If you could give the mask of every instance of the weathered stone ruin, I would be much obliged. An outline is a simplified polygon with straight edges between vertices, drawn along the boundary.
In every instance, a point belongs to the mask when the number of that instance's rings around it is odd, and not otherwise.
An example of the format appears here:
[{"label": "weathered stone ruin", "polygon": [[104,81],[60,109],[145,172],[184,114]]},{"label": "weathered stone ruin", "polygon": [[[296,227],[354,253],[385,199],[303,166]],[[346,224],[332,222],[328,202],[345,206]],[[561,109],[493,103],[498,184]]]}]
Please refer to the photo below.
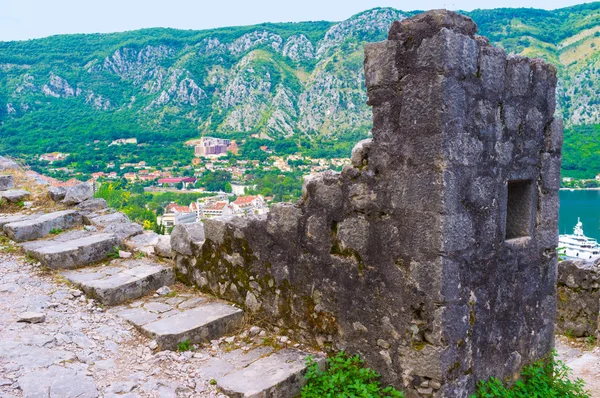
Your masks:
[{"label": "weathered stone ruin", "polygon": [[474,390],[476,381],[493,377],[515,379],[523,366],[545,356],[552,349],[556,307],[557,227],[562,137],[562,122],[554,117],[556,68],[536,59],[509,56],[476,34],[477,27],[471,19],[448,11],[431,11],[391,25],[389,40],[365,46],[365,77],[373,118],[373,138],[359,143],[352,152],[352,164],[339,173],[328,172],[306,180],[302,199],[296,204],[275,204],[268,216],[245,219],[214,219],[206,222],[204,233],[187,233],[187,226],[178,226],[173,237],[178,276],[217,296],[239,304],[257,320],[277,327],[297,338],[323,348],[358,353],[389,382],[403,389],[410,396],[465,397]]},{"label": "weathered stone ruin", "polygon": [[563,261],[559,263],[557,287],[558,299],[558,311],[556,325],[557,332],[574,337],[598,336],[600,309],[600,261]]}]

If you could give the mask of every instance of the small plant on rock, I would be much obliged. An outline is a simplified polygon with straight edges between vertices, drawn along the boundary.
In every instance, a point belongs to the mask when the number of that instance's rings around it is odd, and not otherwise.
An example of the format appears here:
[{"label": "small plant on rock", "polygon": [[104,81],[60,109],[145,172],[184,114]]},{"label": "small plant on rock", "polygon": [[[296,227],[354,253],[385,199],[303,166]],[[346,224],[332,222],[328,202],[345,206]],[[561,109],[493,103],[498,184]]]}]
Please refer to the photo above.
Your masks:
[{"label": "small plant on rock", "polygon": [[571,369],[567,367],[565,363],[557,359],[557,355],[554,351],[549,358],[541,360],[525,367],[521,374],[521,379],[516,382],[513,386],[509,388],[505,386],[496,378],[491,378],[484,382],[479,382],[476,394],[470,398],[523,398],[528,397],[551,398],[590,398],[590,394],[585,389],[584,381],[580,379],[570,380]]},{"label": "small plant on rock", "polygon": [[180,342],[177,347],[177,351],[180,352],[190,351],[193,350],[193,346],[188,338],[187,340]]},{"label": "small plant on rock", "polygon": [[135,259],[143,259],[145,257],[145,253],[141,252],[139,252],[139,251],[135,253],[134,256]]},{"label": "small plant on rock", "polygon": [[117,259],[121,256],[119,256],[120,248],[119,246],[114,246],[112,249],[107,252],[106,256],[109,258]]},{"label": "small plant on rock", "polygon": [[382,388],[379,381],[380,375],[371,369],[364,367],[364,361],[357,356],[350,357],[345,352],[340,352],[335,356],[328,358],[329,368],[325,371],[321,371],[316,361],[311,357],[307,358],[308,369],[305,375],[306,383],[301,392],[301,398],[331,398],[344,397],[367,398],[385,397],[386,398],[400,398],[404,397],[402,393],[396,389],[390,386]]},{"label": "small plant on rock", "polygon": [[596,341],[596,336],[592,335],[591,335],[586,338],[588,345],[593,346],[595,345]]},{"label": "small plant on rock", "polygon": [[64,231],[60,228],[54,228],[49,231],[50,234],[55,235],[62,233]]}]

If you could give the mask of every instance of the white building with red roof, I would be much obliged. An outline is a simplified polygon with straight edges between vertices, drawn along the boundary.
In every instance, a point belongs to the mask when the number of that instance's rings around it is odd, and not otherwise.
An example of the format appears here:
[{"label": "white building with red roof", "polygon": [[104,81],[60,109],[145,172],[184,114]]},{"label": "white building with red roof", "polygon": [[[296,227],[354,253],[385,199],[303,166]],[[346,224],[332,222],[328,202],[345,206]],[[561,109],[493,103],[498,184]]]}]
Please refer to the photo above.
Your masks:
[{"label": "white building with red roof", "polygon": [[232,209],[235,215],[241,216],[266,214],[268,212],[268,208],[262,195],[257,195],[256,196],[250,195],[246,196],[240,196],[233,202],[231,204]]}]

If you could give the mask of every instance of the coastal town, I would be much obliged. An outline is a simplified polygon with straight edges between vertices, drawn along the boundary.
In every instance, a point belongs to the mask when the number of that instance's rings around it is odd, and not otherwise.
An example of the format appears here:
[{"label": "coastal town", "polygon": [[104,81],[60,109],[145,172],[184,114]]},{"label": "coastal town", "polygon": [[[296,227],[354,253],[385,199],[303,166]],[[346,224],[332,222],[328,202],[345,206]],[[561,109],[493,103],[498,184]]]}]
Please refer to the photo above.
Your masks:
[{"label": "coastal town", "polygon": [[[29,171],[30,176],[49,185],[66,187],[75,185],[82,181],[91,182],[97,191],[105,184],[119,183],[121,188],[127,187],[138,195],[167,193],[182,194],[198,194],[194,201],[185,202],[189,197],[173,200],[159,210],[155,209],[156,223],[169,229],[178,224],[195,222],[214,217],[227,216],[245,216],[266,214],[271,203],[293,199],[300,191],[303,176],[316,174],[328,170],[341,170],[343,166],[350,163],[349,158],[312,158],[299,153],[279,155],[266,145],[258,147],[265,156],[260,160],[248,159],[240,155],[240,148],[234,140],[206,136],[185,142],[186,149],[194,154],[192,160],[188,165],[175,161],[169,166],[153,164],[151,159],[120,163],[113,161],[106,164],[106,169],[86,175],[71,167],[63,165],[71,154],[58,152],[41,154],[38,159],[41,166]],[[270,183],[272,179],[284,181],[294,187],[283,194],[274,193]],[[104,144],[111,146],[141,146],[135,138],[120,138]]]}]

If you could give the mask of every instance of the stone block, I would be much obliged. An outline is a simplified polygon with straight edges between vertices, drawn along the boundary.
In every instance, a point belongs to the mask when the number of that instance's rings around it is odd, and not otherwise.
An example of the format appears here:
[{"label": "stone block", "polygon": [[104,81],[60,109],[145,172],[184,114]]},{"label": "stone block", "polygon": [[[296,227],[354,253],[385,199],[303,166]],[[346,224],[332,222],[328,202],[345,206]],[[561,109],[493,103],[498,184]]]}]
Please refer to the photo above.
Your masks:
[{"label": "stone block", "polygon": [[193,308],[176,312],[170,315],[140,326],[143,333],[155,339],[161,349],[175,350],[178,344],[187,340],[193,343],[204,343],[230,333],[241,327],[243,318],[243,311],[230,305],[219,302],[208,302]]},{"label": "stone block", "polygon": [[161,235],[160,234],[158,238],[158,242],[155,246],[155,251],[157,255],[161,257],[170,258],[172,257],[172,253],[171,242],[170,236]]},{"label": "stone block", "polygon": [[416,66],[422,70],[431,70],[435,73],[454,76],[458,78],[474,77],[477,70],[479,48],[476,41],[471,37],[451,30],[443,27],[436,35],[430,38],[424,38],[417,51],[417,55]]},{"label": "stone block", "polygon": [[22,202],[26,200],[31,196],[29,192],[25,190],[17,189],[9,189],[11,190],[0,191],[0,199],[4,200],[11,203],[15,203]]},{"label": "stone block", "polygon": [[351,162],[353,166],[358,168],[362,167],[366,165],[368,161],[368,156],[370,149],[372,145],[372,140],[371,138],[360,141],[353,147],[351,155]]},{"label": "stone block", "polygon": [[67,189],[64,187],[49,186],[51,187],[48,187],[48,194],[51,199],[55,202],[58,202],[64,199],[66,194]]},{"label": "stone block", "polygon": [[196,223],[176,225],[171,233],[171,245],[173,250],[181,254],[190,256],[193,255],[194,248],[193,245],[199,246],[205,239],[204,224],[200,222]]},{"label": "stone block", "polygon": [[4,191],[15,188],[14,187],[14,179],[12,175],[0,175],[0,191]]},{"label": "stone block", "polygon": [[293,204],[285,203],[279,203],[273,205],[270,210],[267,217],[267,231],[276,238],[278,237],[289,238],[293,238],[297,236],[299,232],[299,221],[302,216],[302,210]]},{"label": "stone block", "polygon": [[68,280],[83,291],[89,296],[94,298],[106,305],[116,305],[126,301],[136,299],[153,292],[163,286],[174,283],[174,274],[172,268],[161,264],[147,261],[126,260],[121,263],[107,267],[86,268],[80,270],[63,272],[62,275]]},{"label": "stone block", "polygon": [[75,268],[95,263],[106,258],[109,251],[113,250],[118,243],[117,238],[112,235],[106,234],[99,234],[64,242],[57,242],[51,245],[35,249],[28,250],[28,254],[35,258],[47,267],[55,269],[66,269]]},{"label": "stone block", "polygon": [[67,205],[71,205],[78,204],[87,200],[92,199],[94,194],[92,185],[88,183],[83,183],[67,188],[67,189],[63,203]]},{"label": "stone block", "polygon": [[[224,393],[233,398],[252,397],[268,397],[272,396],[285,397],[293,397],[299,395],[304,382],[302,376],[307,371],[306,359],[307,353],[292,349],[284,349],[259,360],[239,371],[217,379],[217,385]],[[325,359],[318,355],[316,359],[323,367]]]},{"label": "stone block", "polygon": [[530,62],[528,58],[520,56],[509,56],[507,60],[506,73],[506,89],[509,94],[517,97],[526,95],[530,92],[531,88],[530,74],[531,74]]},{"label": "stone block", "polygon": [[546,151],[552,153],[561,153],[563,142],[563,120],[560,118],[554,118],[547,128],[545,132],[546,147]]},{"label": "stone block", "polygon": [[105,199],[99,198],[95,198],[91,199],[88,199],[82,202],[77,204],[76,208],[82,211],[96,211],[103,210],[108,208],[108,204]]},{"label": "stone block", "polygon": [[506,68],[506,55],[503,49],[490,46],[487,46],[480,48],[479,67],[479,76],[482,81],[483,87],[487,95],[493,98],[499,98],[504,89]]},{"label": "stone block", "polygon": [[51,230],[65,230],[82,225],[82,217],[79,212],[71,210],[66,210],[45,214],[35,218],[15,222],[4,225],[3,229],[5,234],[11,239],[17,242],[22,242],[42,238],[50,234]]},{"label": "stone block", "polygon": [[387,101],[392,100],[395,96],[395,86],[399,78],[399,74],[396,65],[396,51],[397,43],[389,41],[375,43],[369,43],[365,44],[365,76],[368,98],[369,96],[369,103],[373,105],[378,105]]},{"label": "stone block", "polygon": [[352,217],[344,220],[338,224],[337,235],[337,240],[342,251],[350,250],[363,255],[366,251],[369,238],[369,225],[368,221],[361,217]]},{"label": "stone block", "polygon": [[129,217],[123,213],[119,212],[105,214],[94,217],[88,216],[88,220],[90,224],[95,226],[102,227],[107,227],[115,224],[126,223],[130,223]]},{"label": "stone block", "polygon": [[218,245],[221,245],[224,241],[227,231],[228,219],[221,217],[214,218],[208,219],[204,221],[205,239],[213,242]]},{"label": "stone block", "polygon": [[116,237],[120,243],[131,237],[144,233],[142,226],[136,223],[128,222],[123,222],[121,223],[111,224],[105,227],[103,231],[104,233],[112,235]]}]

